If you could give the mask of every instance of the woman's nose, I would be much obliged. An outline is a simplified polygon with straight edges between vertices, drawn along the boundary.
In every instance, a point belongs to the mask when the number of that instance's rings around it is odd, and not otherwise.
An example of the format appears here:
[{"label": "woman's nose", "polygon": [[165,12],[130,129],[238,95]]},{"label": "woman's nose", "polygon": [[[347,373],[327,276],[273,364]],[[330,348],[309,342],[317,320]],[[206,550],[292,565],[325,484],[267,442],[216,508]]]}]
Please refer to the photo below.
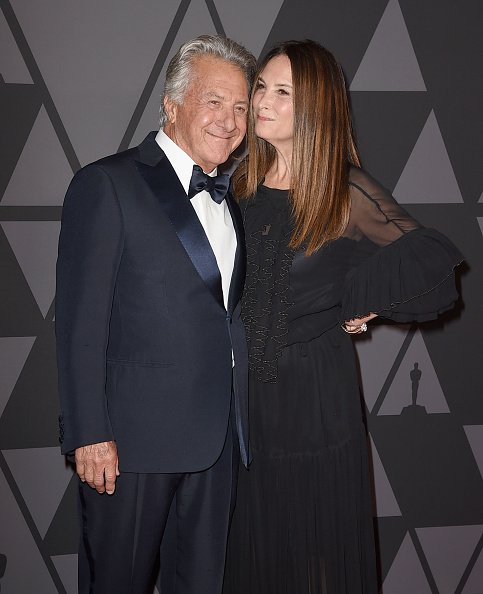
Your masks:
[{"label": "woman's nose", "polygon": [[267,93],[263,93],[258,97],[258,101],[256,102],[256,106],[260,109],[268,108],[271,102],[271,100],[268,94]]}]

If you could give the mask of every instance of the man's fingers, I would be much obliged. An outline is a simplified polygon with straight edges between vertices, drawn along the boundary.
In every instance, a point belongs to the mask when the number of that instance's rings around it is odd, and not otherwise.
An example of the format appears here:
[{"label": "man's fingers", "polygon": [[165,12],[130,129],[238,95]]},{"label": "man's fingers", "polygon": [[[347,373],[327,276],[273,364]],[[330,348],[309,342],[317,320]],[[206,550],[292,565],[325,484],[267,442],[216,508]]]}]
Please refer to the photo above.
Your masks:
[{"label": "man's fingers", "polygon": [[79,477],[82,482],[85,482],[85,465],[83,462],[79,461],[76,460],[76,471]]},{"label": "man's fingers", "polygon": [[88,486],[94,487],[94,467],[90,465],[85,465],[85,470],[84,475],[85,481],[90,485]]},{"label": "man's fingers", "polygon": [[100,443],[87,445],[76,450],[76,469],[80,479],[96,490],[100,493],[107,491],[110,495],[114,492],[116,478],[119,474],[117,451],[115,442],[102,442]]},{"label": "man's fingers", "polygon": [[96,490],[100,493],[104,493],[105,489],[105,483],[104,470],[103,468],[99,468],[95,470],[93,485]]},{"label": "man's fingers", "polygon": [[83,450],[82,448],[78,448],[75,452],[75,457],[76,471],[79,477],[82,482],[85,482],[85,464],[83,456]]},{"label": "man's fingers", "polygon": [[110,495],[114,493],[115,487],[115,483],[118,470],[116,464],[116,468],[115,466],[105,468],[105,486],[106,492]]}]

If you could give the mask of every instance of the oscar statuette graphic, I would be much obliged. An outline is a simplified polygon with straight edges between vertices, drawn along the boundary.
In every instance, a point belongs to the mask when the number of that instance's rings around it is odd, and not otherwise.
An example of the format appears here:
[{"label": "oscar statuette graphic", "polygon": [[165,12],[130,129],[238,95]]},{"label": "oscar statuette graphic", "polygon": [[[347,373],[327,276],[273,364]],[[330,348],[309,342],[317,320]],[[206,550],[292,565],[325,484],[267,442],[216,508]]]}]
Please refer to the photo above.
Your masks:
[{"label": "oscar statuette graphic", "polygon": [[415,361],[413,369],[409,372],[411,383],[411,404],[404,407],[401,414],[407,416],[405,415],[410,415],[413,417],[427,415],[427,411],[425,406],[417,404],[418,393],[420,385],[421,375],[422,377],[422,371],[419,367],[419,363]]}]

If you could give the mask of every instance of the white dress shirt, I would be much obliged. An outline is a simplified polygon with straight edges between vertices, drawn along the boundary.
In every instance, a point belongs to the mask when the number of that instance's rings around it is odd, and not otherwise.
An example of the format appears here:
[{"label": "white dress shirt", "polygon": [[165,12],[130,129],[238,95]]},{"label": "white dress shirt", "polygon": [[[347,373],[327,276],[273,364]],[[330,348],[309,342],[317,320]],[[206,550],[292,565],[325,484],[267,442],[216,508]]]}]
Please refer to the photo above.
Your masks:
[{"label": "white dress shirt", "polygon": [[[235,254],[237,245],[236,237],[231,216],[225,199],[219,205],[213,200],[207,191],[202,191],[191,198],[191,203],[203,227],[212,249],[221,275],[223,297],[225,308],[227,308],[229,290],[233,271]],[[156,141],[166,155],[177,175],[186,193],[188,193],[193,167],[196,163],[175,143],[161,129],[156,136]],[[207,175],[215,176],[217,172],[216,168]]]}]

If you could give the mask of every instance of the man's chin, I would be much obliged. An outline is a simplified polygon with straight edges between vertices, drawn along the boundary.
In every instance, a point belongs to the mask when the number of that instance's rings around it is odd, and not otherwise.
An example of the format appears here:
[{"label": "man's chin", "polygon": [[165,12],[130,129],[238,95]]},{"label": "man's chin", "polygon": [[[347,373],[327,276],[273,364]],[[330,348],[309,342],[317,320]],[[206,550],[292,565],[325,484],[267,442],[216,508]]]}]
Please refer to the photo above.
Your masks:
[{"label": "man's chin", "polygon": [[230,156],[233,151],[231,149],[227,151],[213,151],[210,155],[210,162],[214,164],[212,168],[213,169],[218,166],[224,163],[228,160]]}]

